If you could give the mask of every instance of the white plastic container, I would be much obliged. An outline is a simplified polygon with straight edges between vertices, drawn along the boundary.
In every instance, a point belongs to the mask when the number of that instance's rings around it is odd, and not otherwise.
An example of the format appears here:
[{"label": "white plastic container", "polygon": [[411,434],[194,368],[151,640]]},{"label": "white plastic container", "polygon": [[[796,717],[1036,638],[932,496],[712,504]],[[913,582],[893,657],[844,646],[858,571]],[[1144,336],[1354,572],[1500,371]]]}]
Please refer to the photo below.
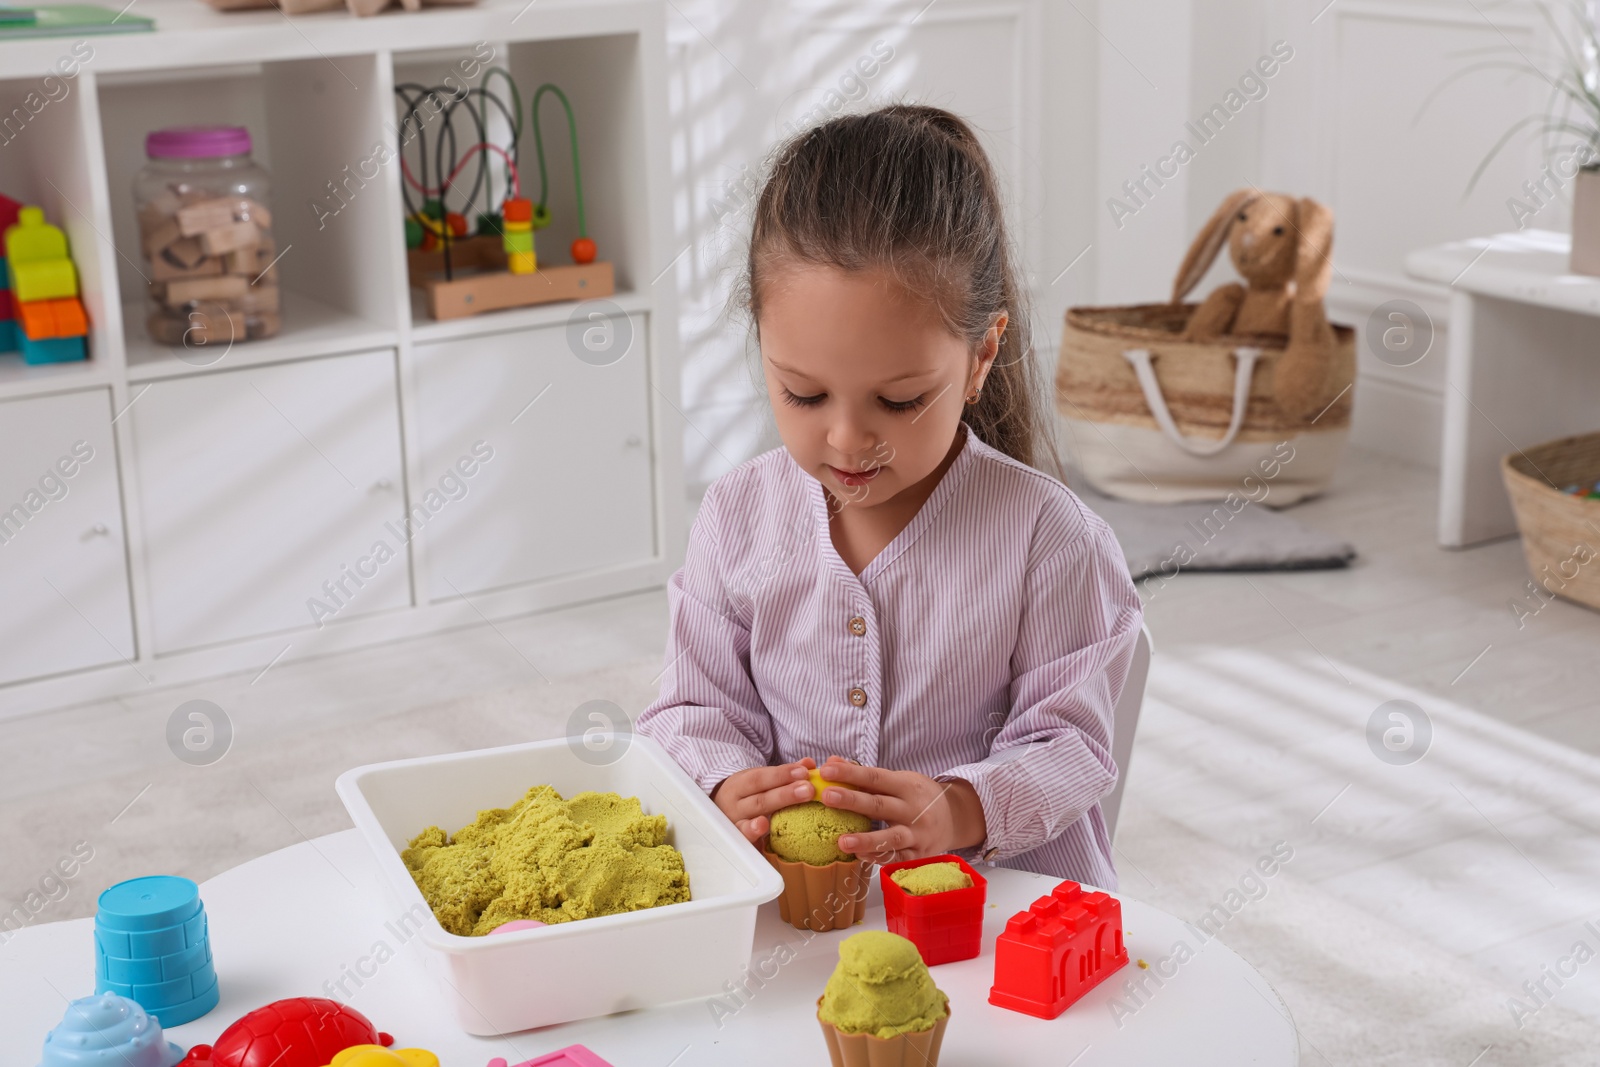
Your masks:
[{"label": "white plastic container", "polygon": [[[462,1029],[477,1036],[505,1033],[724,992],[723,982],[738,978],[751,957],[758,906],[782,893],[782,879],[659,745],[642,735],[631,735],[621,756],[608,765],[591,765],[562,739],[370,765],[344,772],[335,783],[340,797],[370,847],[401,910],[425,916],[420,935],[428,962]],[[667,841],[682,853],[690,882],[691,901],[488,937],[453,936],[438,924],[399,856],[411,838],[431,824],[450,832],[473,821],[481,809],[508,806],[536,784],[550,784],[565,798],[587,789],[638,797],[646,814],[665,814],[669,825]]]}]

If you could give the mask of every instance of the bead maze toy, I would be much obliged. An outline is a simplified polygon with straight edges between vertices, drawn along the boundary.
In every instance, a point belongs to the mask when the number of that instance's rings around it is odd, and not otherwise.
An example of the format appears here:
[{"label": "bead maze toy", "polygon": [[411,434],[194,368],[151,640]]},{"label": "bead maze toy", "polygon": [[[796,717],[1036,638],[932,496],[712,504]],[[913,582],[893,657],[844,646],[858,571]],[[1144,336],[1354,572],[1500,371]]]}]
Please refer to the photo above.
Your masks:
[{"label": "bead maze toy", "polygon": [[229,1026],[212,1045],[194,1045],[179,1067],[324,1067],[344,1050],[354,1047],[387,1049],[393,1042],[391,1035],[377,1031],[368,1019],[358,1011],[330,999],[307,997],[275,1001],[247,1014]]},{"label": "bead maze toy", "polygon": [[[912,941],[927,966],[972,958],[980,955],[987,882],[984,877],[958,857],[950,854],[886,864],[879,869],[887,930]],[[969,887],[922,895],[909,892],[891,878],[896,871],[912,869],[934,863],[956,863],[972,882]]]},{"label": "bead maze toy", "polygon": [[60,1024],[46,1035],[40,1067],[174,1067],[183,1057],[182,1049],[164,1039],[160,1023],[135,1002],[113,993],[100,993],[71,1001]]},{"label": "bead maze toy", "polygon": [[0,195],[0,229],[4,243],[0,266],[0,351],[19,349],[28,365],[86,360],[87,318],[79,294],[78,275],[69,254],[66,236],[59,228],[46,222],[41,207],[21,205]]},{"label": "bead maze toy", "polygon": [[988,999],[993,1005],[1051,1020],[1129,961],[1123,937],[1120,902],[1102,891],[1085,892],[1079,883],[1064,880],[1047,896],[1039,898],[1028,909],[1011,917],[996,943],[995,980]]},{"label": "bead maze toy", "polygon": [[[576,123],[571,105],[561,88],[546,82],[534,92],[530,110],[541,188],[537,203],[523,196],[521,176],[522,100],[515,81],[503,67],[487,68],[480,87],[460,89],[404,83],[394,89],[403,109],[399,129],[409,279],[413,287],[423,291],[429,316],[440,320],[541,303],[608,296],[615,292],[612,264],[597,260],[597,246],[587,234]],[[571,265],[539,265],[534,233],[550,224],[549,187],[538,109],[545,94],[553,94],[564,107],[572,153],[578,236],[570,245]],[[498,119],[509,129],[508,145],[494,143],[490,127]],[[473,132],[459,139],[454,122],[464,117]],[[507,83],[504,95],[491,91],[488,85],[496,75]],[[496,156],[504,166],[498,182],[492,165]],[[477,209],[475,232],[468,235],[468,219]],[[406,145],[416,142],[414,172]],[[471,144],[458,154],[457,145],[463,138]],[[469,182],[462,174],[475,165]]]},{"label": "bead maze toy", "polygon": [[185,1024],[208,1013],[218,1002],[219,991],[210,948],[206,914],[195,883],[187,878],[161,875],[131,879],[108,888],[99,897],[94,932],[96,955],[96,993],[115,993],[135,1001],[167,1027]]}]

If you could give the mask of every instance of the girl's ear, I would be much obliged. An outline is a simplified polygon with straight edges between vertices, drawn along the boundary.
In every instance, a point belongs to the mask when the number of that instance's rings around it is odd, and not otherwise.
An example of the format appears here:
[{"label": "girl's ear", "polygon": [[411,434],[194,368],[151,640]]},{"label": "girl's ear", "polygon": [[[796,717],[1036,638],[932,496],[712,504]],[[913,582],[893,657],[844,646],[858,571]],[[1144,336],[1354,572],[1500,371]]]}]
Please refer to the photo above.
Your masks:
[{"label": "girl's ear", "polygon": [[969,388],[981,391],[988,375],[994,368],[1009,321],[1008,311],[1001,310],[991,324],[977,353],[977,365],[974,369],[974,376]]},{"label": "girl's ear", "polygon": [[1185,296],[1197,285],[1211,267],[1225,242],[1238,213],[1258,198],[1260,194],[1253,188],[1236,190],[1221,203],[1195,238],[1176,275],[1171,303],[1180,304]]},{"label": "girl's ear", "polygon": [[1311,198],[1302,198],[1297,203],[1296,220],[1299,237],[1296,261],[1296,296],[1302,298],[1308,297],[1320,302],[1324,299],[1330,283],[1332,270],[1331,255],[1333,216],[1330,209]]}]

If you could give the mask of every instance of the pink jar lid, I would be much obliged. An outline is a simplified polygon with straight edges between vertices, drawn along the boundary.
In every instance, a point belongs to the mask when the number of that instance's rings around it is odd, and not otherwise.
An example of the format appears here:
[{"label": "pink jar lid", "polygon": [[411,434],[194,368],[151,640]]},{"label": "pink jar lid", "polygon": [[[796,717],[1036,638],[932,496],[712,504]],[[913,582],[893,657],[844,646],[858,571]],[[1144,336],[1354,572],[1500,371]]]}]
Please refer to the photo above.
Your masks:
[{"label": "pink jar lid", "polygon": [[147,156],[151,158],[209,158],[248,154],[251,149],[251,140],[248,130],[241,126],[189,126],[152,131],[147,136],[145,144]]}]

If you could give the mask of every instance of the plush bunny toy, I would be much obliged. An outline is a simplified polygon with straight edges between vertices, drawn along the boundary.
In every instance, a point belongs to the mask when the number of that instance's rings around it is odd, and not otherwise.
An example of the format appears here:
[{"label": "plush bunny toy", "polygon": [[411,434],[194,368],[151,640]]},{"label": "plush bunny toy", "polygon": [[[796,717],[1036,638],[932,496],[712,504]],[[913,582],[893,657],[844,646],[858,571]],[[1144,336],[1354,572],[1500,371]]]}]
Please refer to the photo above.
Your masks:
[{"label": "plush bunny toy", "polygon": [[1227,240],[1233,264],[1245,284],[1227,283],[1211,293],[1193,313],[1182,336],[1189,340],[1213,340],[1224,335],[1281,335],[1287,338],[1286,349],[1273,365],[1274,387],[1278,408],[1294,418],[1314,417],[1327,402],[1336,339],[1322,305],[1331,275],[1332,213],[1314,200],[1260,192],[1252,188],[1235,191],[1221,204],[1193,242],[1175,279],[1172,303],[1177,304],[1201,281]]}]

